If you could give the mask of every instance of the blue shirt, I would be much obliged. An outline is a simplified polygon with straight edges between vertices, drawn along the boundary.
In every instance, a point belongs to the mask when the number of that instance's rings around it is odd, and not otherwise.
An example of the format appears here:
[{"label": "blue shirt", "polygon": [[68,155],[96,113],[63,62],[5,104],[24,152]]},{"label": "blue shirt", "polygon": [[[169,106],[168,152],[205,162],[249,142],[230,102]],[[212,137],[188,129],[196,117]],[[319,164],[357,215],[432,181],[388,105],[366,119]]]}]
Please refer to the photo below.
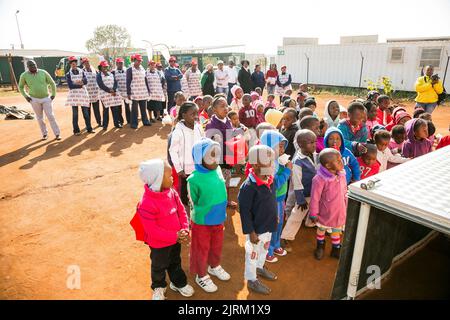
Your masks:
[{"label": "blue shirt", "polygon": [[[165,69],[164,74],[167,84],[167,91],[170,92],[174,92],[181,91],[181,81],[180,81],[183,76],[183,75],[179,69],[177,68],[175,68],[169,67]],[[175,77],[179,77],[176,80]]]}]

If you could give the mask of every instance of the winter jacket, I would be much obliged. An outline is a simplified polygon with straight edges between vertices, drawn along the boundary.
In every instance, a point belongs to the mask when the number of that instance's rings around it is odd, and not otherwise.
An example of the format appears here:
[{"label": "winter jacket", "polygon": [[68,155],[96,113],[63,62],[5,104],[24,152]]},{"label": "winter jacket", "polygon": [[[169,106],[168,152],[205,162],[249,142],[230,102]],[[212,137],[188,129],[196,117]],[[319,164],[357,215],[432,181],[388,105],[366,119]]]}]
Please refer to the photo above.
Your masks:
[{"label": "winter jacket", "polygon": [[188,220],[184,205],[182,204],[177,192],[173,189],[168,189],[161,192],[154,192],[146,184],[144,194],[138,206],[137,213],[144,231],[144,242],[153,248],[161,248],[170,246],[176,244],[178,237],[177,232],[183,229],[189,230]]},{"label": "winter jacket", "polygon": [[417,94],[415,101],[421,103],[436,103],[438,100],[438,95],[443,92],[443,83],[439,80],[437,84],[431,85],[431,78],[427,76],[422,76],[417,79],[415,85],[415,90]]},{"label": "winter jacket", "polygon": [[174,167],[177,173],[184,171],[187,175],[191,174],[194,170],[194,162],[192,156],[192,148],[195,143],[201,140],[201,138],[205,135],[200,125],[196,123],[193,129],[188,128],[182,120],[181,122],[177,123],[171,135],[169,150],[170,157]]},{"label": "winter jacket", "polygon": [[347,205],[347,185],[344,171],[339,172],[337,175],[333,174],[324,167],[320,166],[315,177],[313,179],[311,191],[311,196],[309,208],[310,212],[310,217],[317,217],[320,225],[333,228],[337,228],[345,226]]},{"label": "winter jacket", "polygon": [[414,118],[405,123],[405,127],[407,136],[407,140],[404,142],[402,153],[404,157],[411,158],[415,158],[432,151],[432,142],[426,138],[422,140],[416,140],[414,132],[414,125],[418,119]]},{"label": "winter jacket", "polygon": [[356,181],[360,180],[360,170],[359,165],[357,160],[351,151],[345,147],[344,142],[344,138],[341,131],[337,128],[329,128],[326,132],[324,139],[324,144],[325,148],[332,148],[334,147],[328,144],[328,139],[330,134],[336,132],[340,135],[342,143],[341,142],[340,151],[344,165],[344,168],[346,173],[347,183],[349,184],[352,180]]}]

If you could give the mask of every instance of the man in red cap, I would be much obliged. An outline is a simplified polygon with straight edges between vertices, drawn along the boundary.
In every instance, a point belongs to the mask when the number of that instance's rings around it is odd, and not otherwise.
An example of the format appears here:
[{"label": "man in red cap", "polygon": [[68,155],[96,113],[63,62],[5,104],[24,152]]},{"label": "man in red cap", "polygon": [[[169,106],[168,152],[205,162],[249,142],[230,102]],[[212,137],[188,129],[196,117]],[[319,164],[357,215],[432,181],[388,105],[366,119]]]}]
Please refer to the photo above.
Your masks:
[{"label": "man in red cap", "polygon": [[176,58],[172,55],[169,60],[169,67],[166,68],[164,73],[167,85],[168,102],[167,109],[168,113],[175,103],[174,96],[176,92],[181,91],[181,80],[183,76],[181,72],[176,66]]},{"label": "man in red cap", "polygon": [[202,95],[201,85],[200,84],[201,72],[198,70],[197,65],[197,61],[193,60],[192,59],[191,66],[187,71],[186,70],[185,76],[187,80],[189,90],[188,94],[190,98],[188,99],[191,100],[195,100],[195,98]]},{"label": "man in red cap", "polygon": [[69,93],[68,93],[65,105],[72,107],[72,117],[73,131],[74,135],[80,135],[81,131],[78,124],[78,115],[79,111],[78,107],[81,107],[81,109],[86,126],[87,133],[95,133],[91,125],[90,112],[90,104],[89,95],[87,89],[86,90],[87,80],[86,75],[82,69],[78,68],[78,61],[76,57],[72,56],[68,58],[70,66],[70,70],[66,74],[67,83],[69,88]]},{"label": "man in red cap", "polygon": [[[163,87],[165,80],[161,75],[156,68],[156,62],[150,61],[148,64],[149,67],[146,72],[146,77],[149,94],[149,100],[147,103],[147,107],[149,114],[149,118],[151,122],[162,121],[163,111],[163,104],[165,101],[165,95]],[[152,118],[152,114],[154,115],[154,119]]]},{"label": "man in red cap", "polygon": [[85,76],[86,74],[87,82],[86,88],[89,95],[90,104],[92,107],[95,119],[99,127],[102,126],[102,122],[99,105],[99,90],[96,79],[97,77],[97,71],[91,67],[88,57],[84,57],[81,61],[82,61],[83,69]]},{"label": "man in red cap", "polygon": [[134,54],[132,58],[133,65],[127,69],[127,73],[126,77],[127,81],[127,98],[132,101],[131,113],[130,116],[131,120],[130,127],[137,130],[138,124],[138,115],[140,110],[142,122],[143,122],[144,126],[151,126],[149,119],[148,121],[146,106],[148,98],[148,93],[147,82],[145,74],[145,69],[141,66],[142,60],[142,56],[139,54]]},{"label": "man in red cap", "polygon": [[[120,57],[115,59],[116,65],[116,69],[112,71],[112,73],[117,81],[118,87],[118,92],[124,100],[125,110],[126,119],[128,124],[130,124],[130,105],[128,102],[127,86],[126,79],[126,72],[123,67],[124,67],[124,59]],[[119,113],[120,122],[123,126],[124,121],[122,113],[122,106],[120,106]]]},{"label": "man in red cap", "polygon": [[100,62],[99,67],[99,72],[96,80],[99,87],[99,97],[102,102],[103,108],[103,130],[106,131],[108,127],[109,121],[109,110],[111,110],[113,117],[114,126],[119,129],[123,127],[122,126],[119,113],[122,102],[121,96],[117,94],[117,81],[112,73],[108,71],[109,67],[109,63],[105,60]]}]

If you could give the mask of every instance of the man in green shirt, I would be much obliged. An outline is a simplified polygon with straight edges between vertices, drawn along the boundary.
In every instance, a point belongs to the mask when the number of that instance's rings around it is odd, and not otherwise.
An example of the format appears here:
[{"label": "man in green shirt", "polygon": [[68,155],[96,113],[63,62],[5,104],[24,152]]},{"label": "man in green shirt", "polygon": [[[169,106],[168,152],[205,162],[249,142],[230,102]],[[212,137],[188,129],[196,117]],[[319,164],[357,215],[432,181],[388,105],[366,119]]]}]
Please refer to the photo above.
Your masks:
[{"label": "man in green shirt", "polygon": [[[60,131],[52,109],[52,102],[55,97],[56,91],[55,83],[46,70],[38,69],[34,60],[28,60],[27,65],[28,71],[23,72],[20,77],[19,84],[19,89],[21,93],[31,105],[34,111],[42,133],[42,140],[46,140],[48,137],[48,132],[43,118],[44,112],[49,121],[57,140],[61,140]],[[51,96],[49,96],[48,87],[50,86],[51,90]],[[25,90],[25,85],[27,88],[27,93]]]}]

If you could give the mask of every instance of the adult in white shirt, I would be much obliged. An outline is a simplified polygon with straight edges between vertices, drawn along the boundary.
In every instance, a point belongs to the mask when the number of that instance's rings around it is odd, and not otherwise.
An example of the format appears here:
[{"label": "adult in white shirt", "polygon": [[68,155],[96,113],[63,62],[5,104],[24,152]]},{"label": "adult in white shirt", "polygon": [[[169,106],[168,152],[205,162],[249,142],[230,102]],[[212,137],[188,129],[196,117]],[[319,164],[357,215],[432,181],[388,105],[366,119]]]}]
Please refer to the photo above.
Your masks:
[{"label": "adult in white shirt", "polygon": [[216,93],[222,93],[226,95],[228,94],[228,74],[226,70],[224,70],[224,62],[221,60],[219,60],[217,66],[217,70],[214,72],[216,85]]},{"label": "adult in white shirt", "polygon": [[225,69],[228,75],[228,92],[227,101],[229,105],[231,104],[233,97],[231,93],[231,88],[235,85],[237,84],[238,72],[236,68],[233,60],[230,60],[228,65]]}]

